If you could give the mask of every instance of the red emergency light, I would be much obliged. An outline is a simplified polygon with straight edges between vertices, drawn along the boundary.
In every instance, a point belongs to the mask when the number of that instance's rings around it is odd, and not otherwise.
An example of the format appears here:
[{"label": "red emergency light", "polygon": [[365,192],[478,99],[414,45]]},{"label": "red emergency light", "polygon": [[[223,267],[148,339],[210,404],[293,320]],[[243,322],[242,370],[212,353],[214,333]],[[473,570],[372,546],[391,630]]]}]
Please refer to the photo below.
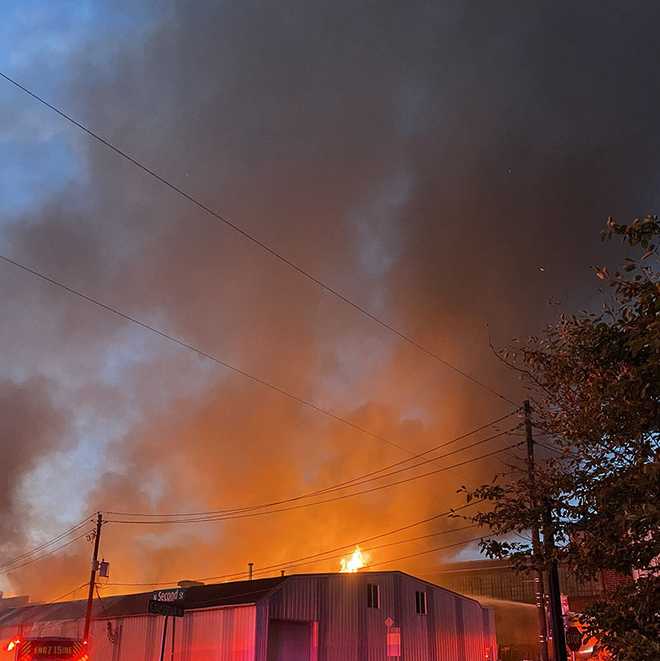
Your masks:
[{"label": "red emergency light", "polygon": [[89,657],[86,646],[86,641],[52,637],[50,638],[37,638],[14,642],[18,643],[11,649],[18,648],[17,661],[89,661]]},{"label": "red emergency light", "polygon": [[20,639],[15,639],[10,641],[5,645],[3,646],[3,650],[6,651],[12,651],[16,649],[16,647],[21,643]]}]

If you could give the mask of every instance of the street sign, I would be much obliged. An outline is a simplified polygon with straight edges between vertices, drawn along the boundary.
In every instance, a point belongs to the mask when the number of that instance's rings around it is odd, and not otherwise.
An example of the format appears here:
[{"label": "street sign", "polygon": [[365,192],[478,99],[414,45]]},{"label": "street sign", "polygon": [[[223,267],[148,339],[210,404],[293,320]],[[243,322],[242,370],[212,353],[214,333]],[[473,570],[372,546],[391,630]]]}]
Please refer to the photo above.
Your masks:
[{"label": "street sign", "polygon": [[148,612],[151,614],[178,617],[183,617],[185,613],[184,607],[180,604],[163,602],[161,601],[156,601],[152,599],[148,604]]},{"label": "street sign", "polygon": [[182,588],[176,588],[172,589],[167,589],[154,591],[152,595],[152,600],[154,601],[166,603],[174,603],[183,601],[186,593],[186,590]]},{"label": "street sign", "polygon": [[576,627],[569,627],[566,631],[566,642],[570,650],[575,652],[579,651],[582,646],[583,636],[579,629]]},{"label": "street sign", "polygon": [[174,589],[160,590],[154,591],[148,605],[148,612],[152,614],[177,617],[184,617],[184,608],[182,604],[187,590],[180,588]]}]

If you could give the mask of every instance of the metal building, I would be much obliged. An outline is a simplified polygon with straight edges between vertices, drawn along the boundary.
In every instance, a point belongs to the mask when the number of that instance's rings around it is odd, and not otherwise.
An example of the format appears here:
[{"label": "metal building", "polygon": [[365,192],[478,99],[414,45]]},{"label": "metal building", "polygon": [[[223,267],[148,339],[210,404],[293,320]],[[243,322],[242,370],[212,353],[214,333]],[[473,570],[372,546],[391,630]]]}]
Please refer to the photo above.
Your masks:
[{"label": "metal building", "polygon": [[[425,574],[426,578],[444,587],[464,594],[494,598],[533,604],[535,600],[533,576],[516,571],[508,560],[477,560],[458,563],[453,563],[431,570]],[[561,590],[567,597],[571,609],[579,611],[605,595],[617,584],[633,580],[630,576],[617,575],[613,572],[601,571],[595,579],[578,581],[575,571],[567,566],[561,565],[559,569]]]},{"label": "metal building", "polygon": [[[181,603],[186,614],[178,619],[170,616],[164,636],[165,616],[148,614],[149,593],[110,597],[95,601],[90,650],[92,661],[160,661],[162,648],[166,659],[173,661],[385,661],[395,659],[402,661],[497,661],[493,614],[476,601],[401,572],[362,572],[355,574],[309,574],[191,587],[186,590]],[[12,608],[0,613],[0,638],[51,636],[81,636],[84,601]]]}]

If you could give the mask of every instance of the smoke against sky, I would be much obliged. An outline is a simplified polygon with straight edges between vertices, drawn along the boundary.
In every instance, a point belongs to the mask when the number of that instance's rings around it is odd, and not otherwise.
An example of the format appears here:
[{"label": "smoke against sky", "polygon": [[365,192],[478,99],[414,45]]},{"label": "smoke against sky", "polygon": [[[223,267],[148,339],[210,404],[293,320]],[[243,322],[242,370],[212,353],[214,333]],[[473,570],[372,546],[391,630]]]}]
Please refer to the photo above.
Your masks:
[{"label": "smoke against sky", "polygon": [[[2,33],[7,48],[1,67],[289,258],[465,370],[516,399],[523,397],[518,384],[490,354],[488,332],[500,343],[538,329],[559,310],[586,301],[596,287],[588,267],[605,258],[598,234],[608,214],[628,218],[656,208],[659,149],[656,8],[651,2],[503,3],[476,6],[461,2],[113,3],[101,10],[95,3],[18,3]],[[386,437],[413,450],[424,449],[504,413],[508,405],[403,343],[8,85],[1,85],[0,108],[3,164],[0,240],[2,251]],[[0,268],[2,364],[1,373],[2,455],[17,458],[0,488],[0,531],[13,531],[0,549],[7,558],[94,510],[184,511],[250,504],[324,486],[406,456],[398,450],[355,432],[3,264]],[[180,529],[107,526],[102,547],[117,582],[214,575],[311,553],[421,518],[460,502],[454,491],[463,483],[489,478],[502,466],[494,460],[386,492],[268,518]],[[81,582],[88,563],[84,542],[67,563],[56,557],[7,578],[0,586],[48,598]]]}]

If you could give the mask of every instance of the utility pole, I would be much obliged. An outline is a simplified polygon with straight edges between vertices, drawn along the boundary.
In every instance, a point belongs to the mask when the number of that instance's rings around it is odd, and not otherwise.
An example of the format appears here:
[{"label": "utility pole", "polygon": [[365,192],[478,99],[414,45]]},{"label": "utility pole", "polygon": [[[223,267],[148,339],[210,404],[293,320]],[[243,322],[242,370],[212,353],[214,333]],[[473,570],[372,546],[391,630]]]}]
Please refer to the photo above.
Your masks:
[{"label": "utility pole", "polygon": [[567,661],[567,653],[566,640],[561,601],[561,595],[558,562],[554,555],[555,548],[554,529],[552,518],[552,510],[547,502],[544,507],[543,520],[543,530],[544,544],[546,557],[549,561],[548,578],[551,616],[553,633],[554,661]]},{"label": "utility pole", "polygon": [[[548,661],[547,628],[544,593],[544,586],[540,537],[537,523],[535,522],[531,529],[532,543],[532,569],[534,578],[535,594],[535,601],[537,610],[539,657],[541,661]],[[536,491],[534,439],[533,439],[531,415],[531,406],[529,400],[524,400],[524,413],[527,447],[527,456],[528,476],[530,487],[531,504],[534,509],[538,506],[538,497]]]},{"label": "utility pole", "polygon": [[97,515],[96,530],[94,540],[94,546],[89,585],[85,620],[83,641],[89,641],[89,636],[91,621],[93,603],[94,591],[96,583],[96,575],[98,568],[98,556],[101,532],[103,521],[101,511]]},{"label": "utility pole", "polygon": [[248,572],[249,578],[248,580],[252,581],[253,579],[253,573],[254,563],[252,562],[248,562]]}]

